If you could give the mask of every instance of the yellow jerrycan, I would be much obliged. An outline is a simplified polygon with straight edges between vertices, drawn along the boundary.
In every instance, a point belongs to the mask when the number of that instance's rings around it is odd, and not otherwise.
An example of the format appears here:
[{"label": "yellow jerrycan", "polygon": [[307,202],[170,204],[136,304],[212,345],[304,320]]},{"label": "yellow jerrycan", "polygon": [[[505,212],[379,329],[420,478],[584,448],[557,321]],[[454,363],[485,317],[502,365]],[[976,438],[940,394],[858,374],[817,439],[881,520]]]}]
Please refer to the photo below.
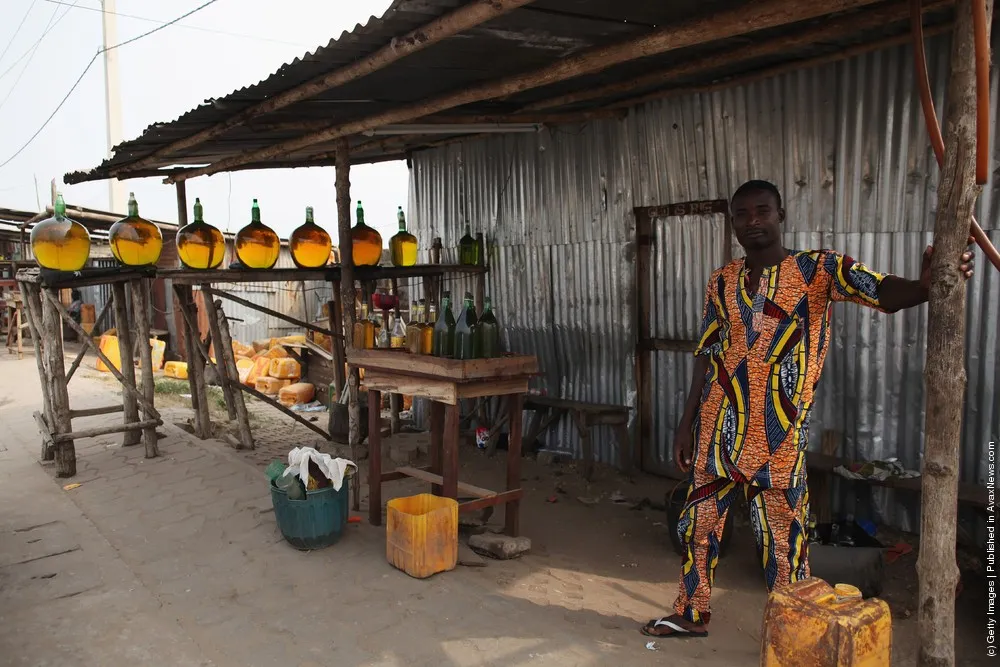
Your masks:
[{"label": "yellow jerrycan", "polygon": [[889,607],[884,601],[873,598],[865,601],[856,587],[845,584],[830,585],[821,579],[810,577],[771,593],[765,609],[762,638],[760,667],[886,667],[890,666],[892,621]]}]

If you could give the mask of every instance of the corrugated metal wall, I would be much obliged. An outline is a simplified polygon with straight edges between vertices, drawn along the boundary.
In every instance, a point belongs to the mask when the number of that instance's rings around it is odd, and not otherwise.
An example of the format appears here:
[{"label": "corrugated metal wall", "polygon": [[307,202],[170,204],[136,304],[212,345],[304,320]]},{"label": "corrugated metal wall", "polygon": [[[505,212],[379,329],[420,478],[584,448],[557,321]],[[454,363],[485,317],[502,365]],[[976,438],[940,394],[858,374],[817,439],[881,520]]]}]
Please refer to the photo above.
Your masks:
[{"label": "corrugated metal wall", "polygon": [[[932,239],[938,175],[915,93],[909,48],[896,48],[716,92],[666,99],[633,109],[625,120],[603,121],[531,135],[498,136],[415,154],[410,178],[410,225],[427,246],[433,236],[441,236],[446,249],[456,246],[467,221],[491,243],[488,289],[513,349],[538,354],[545,373],[538,388],[562,397],[636,406],[634,373],[635,225],[632,207],[725,198],[744,180],[758,177],[774,181],[784,193],[788,215],[787,244],[792,247],[833,247],[882,270],[916,277],[922,250]],[[823,428],[843,430],[847,456],[865,458],[899,457],[907,466],[919,467],[923,422],[922,384],[926,307],[889,317],[839,304],[834,314],[834,335],[812,422],[814,444]],[[655,222],[656,248],[653,262],[655,335],[682,340],[696,337],[707,275],[721,263],[722,219],[674,218]],[[1000,411],[995,400],[1000,352],[1000,276],[983,262],[969,288],[968,350],[969,385],[963,449],[963,479],[983,481],[985,444],[1000,433]],[[654,436],[659,457],[666,460],[694,366],[688,353],[654,353]],[[950,41],[941,37],[929,43],[928,55],[938,109],[942,109]],[[979,219],[996,243],[1000,240],[1000,185],[995,176],[980,200]],[[546,446],[576,454],[579,443],[569,424],[563,424],[550,435]],[[599,458],[616,462],[615,441],[605,433],[594,443]],[[997,120],[998,76],[993,72],[994,138],[1000,131]],[[902,527],[913,527],[912,516],[885,516]],[[1000,161],[1000,143],[994,142],[995,163]]]}]

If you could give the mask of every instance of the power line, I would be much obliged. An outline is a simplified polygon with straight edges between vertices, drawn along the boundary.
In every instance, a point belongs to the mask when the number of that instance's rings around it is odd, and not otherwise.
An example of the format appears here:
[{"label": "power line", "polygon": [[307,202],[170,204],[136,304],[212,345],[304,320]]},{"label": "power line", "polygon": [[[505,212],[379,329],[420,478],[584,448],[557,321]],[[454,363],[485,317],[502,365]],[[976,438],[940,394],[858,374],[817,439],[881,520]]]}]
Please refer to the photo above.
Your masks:
[{"label": "power line", "polygon": [[[68,9],[53,22],[51,18],[49,23],[46,28],[36,42],[30,47],[0,75],[1,80],[8,74],[23,60],[34,52],[34,51],[51,30],[55,28],[64,17],[71,11]],[[74,7],[79,0],[74,0]],[[57,6],[56,11],[59,11]]]},{"label": "power line", "polygon": [[53,111],[35,133],[29,138],[27,142],[10,157],[0,165],[0,170],[7,165],[22,153],[47,126],[69,98],[92,66],[98,57],[111,50],[116,49],[151,35],[186,18],[218,1],[219,0],[208,0],[207,2],[184,14],[147,32],[125,41],[108,47],[99,49],[94,55],[78,78]]},{"label": "power line", "polygon": [[[18,76],[15,80],[4,99],[0,103],[0,111],[4,107],[13,94],[19,83],[23,77],[36,53],[41,43],[41,40],[35,42],[34,46],[30,50],[30,54],[27,61]],[[43,37],[51,28],[54,20],[59,10],[58,6],[49,19],[43,32]]]},{"label": "power line", "polygon": [[1,63],[15,40],[37,1],[38,0],[32,0],[32,2],[28,9],[25,13],[3,51],[0,55],[0,61]]},{"label": "power line", "polygon": [[[238,33],[191,25],[178,26],[190,30],[202,31],[207,33],[274,43],[306,48],[310,48],[315,45],[301,43],[291,42],[253,35]],[[116,12],[109,12],[101,8],[82,6],[75,6],[74,2],[74,8],[94,12],[130,19],[152,23],[163,24],[164,22],[157,19]],[[69,3],[58,0],[44,0],[47,2],[58,5],[68,5]]]}]

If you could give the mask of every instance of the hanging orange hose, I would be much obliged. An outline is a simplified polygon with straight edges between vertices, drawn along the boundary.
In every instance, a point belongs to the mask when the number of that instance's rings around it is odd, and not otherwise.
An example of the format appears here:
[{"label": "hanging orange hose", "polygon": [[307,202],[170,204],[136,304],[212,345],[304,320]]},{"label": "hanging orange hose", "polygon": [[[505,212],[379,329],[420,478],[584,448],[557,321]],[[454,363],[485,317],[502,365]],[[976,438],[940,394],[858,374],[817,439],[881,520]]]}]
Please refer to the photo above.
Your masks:
[{"label": "hanging orange hose", "polygon": [[[925,120],[930,138],[939,166],[943,166],[945,148],[932,97],[929,77],[927,69],[922,20],[922,0],[911,0],[911,28],[912,32],[916,82]],[[1000,271],[1000,254],[973,216],[971,223],[970,233],[991,263]],[[989,109],[988,64],[988,49],[987,51],[987,84],[985,88],[977,88],[978,100],[977,111],[981,113],[985,96],[987,120]],[[977,135],[977,166],[979,153],[988,153],[988,143],[980,143],[982,135]],[[974,5],[982,4],[985,19],[985,0],[973,0]]]},{"label": "hanging orange hose", "polygon": [[990,86],[989,82],[990,64],[990,52],[987,21],[986,0],[972,0],[977,95],[977,127],[976,177],[978,185],[986,185],[989,175],[989,156]]}]

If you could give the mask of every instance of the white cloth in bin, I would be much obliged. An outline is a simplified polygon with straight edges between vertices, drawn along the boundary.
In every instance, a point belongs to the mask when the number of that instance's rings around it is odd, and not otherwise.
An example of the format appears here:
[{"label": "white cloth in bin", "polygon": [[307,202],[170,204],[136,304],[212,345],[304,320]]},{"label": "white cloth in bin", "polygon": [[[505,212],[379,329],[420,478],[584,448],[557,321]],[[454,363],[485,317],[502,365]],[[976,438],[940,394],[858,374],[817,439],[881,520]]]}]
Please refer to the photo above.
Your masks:
[{"label": "white cloth in bin", "polygon": [[288,466],[283,475],[297,474],[300,478],[304,485],[308,485],[309,473],[309,461],[313,460],[325,476],[330,479],[335,490],[340,491],[345,477],[349,468],[357,471],[357,466],[354,462],[341,458],[333,458],[330,454],[322,453],[311,447],[297,447],[290,451],[288,457]]}]

